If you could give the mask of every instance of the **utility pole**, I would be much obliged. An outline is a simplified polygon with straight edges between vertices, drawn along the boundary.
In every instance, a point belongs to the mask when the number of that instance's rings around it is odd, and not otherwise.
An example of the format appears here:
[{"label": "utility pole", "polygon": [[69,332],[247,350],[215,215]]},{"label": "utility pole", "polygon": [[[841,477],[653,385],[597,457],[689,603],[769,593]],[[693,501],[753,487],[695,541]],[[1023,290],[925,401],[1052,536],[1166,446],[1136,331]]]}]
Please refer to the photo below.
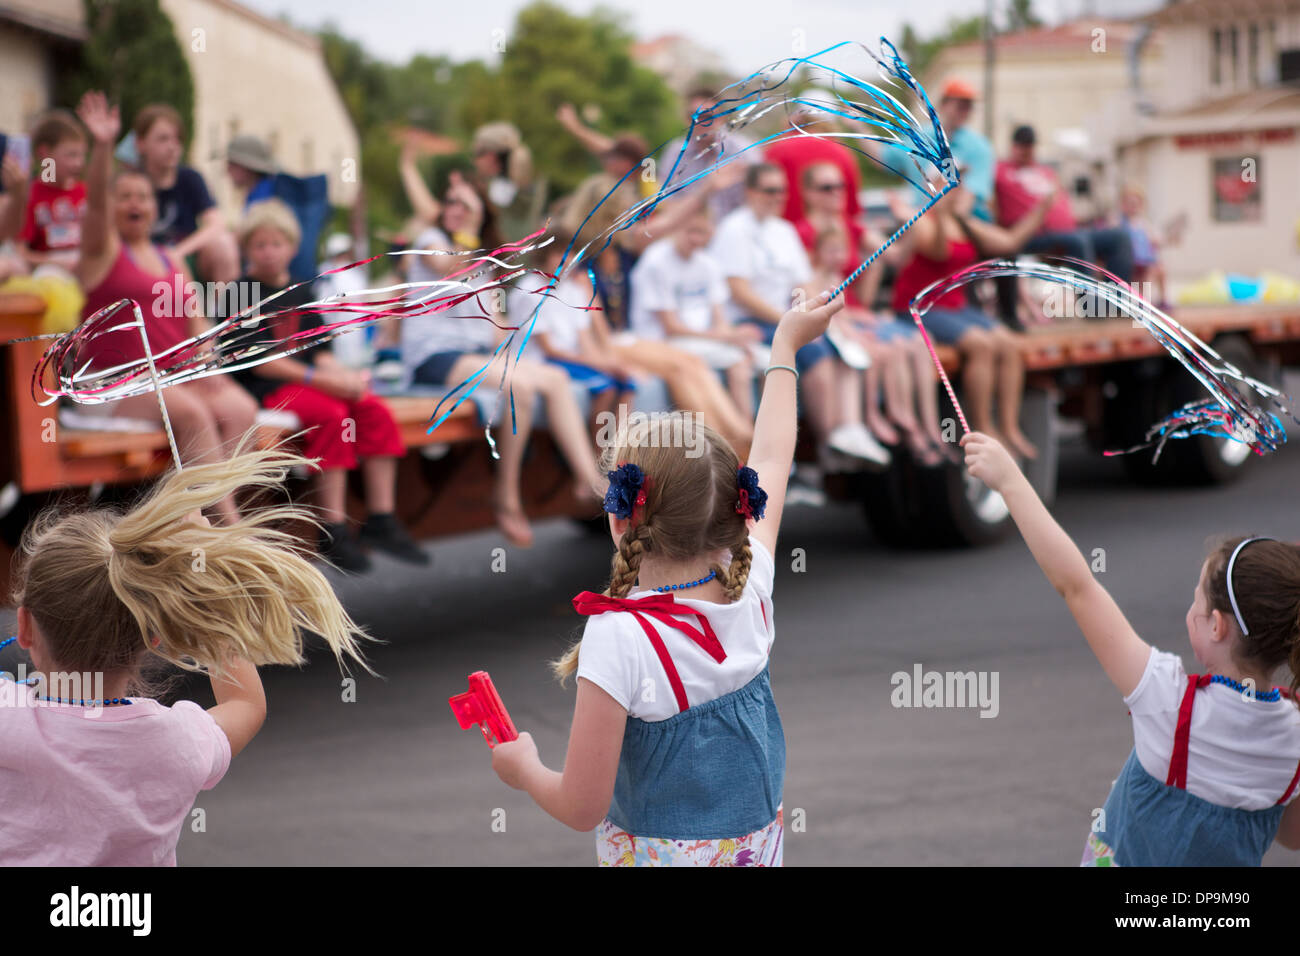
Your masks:
[{"label": "utility pole", "polygon": [[993,138],[993,79],[995,54],[994,41],[994,0],[985,0],[984,32],[985,54],[983,92],[983,131],[985,138],[991,142]]}]

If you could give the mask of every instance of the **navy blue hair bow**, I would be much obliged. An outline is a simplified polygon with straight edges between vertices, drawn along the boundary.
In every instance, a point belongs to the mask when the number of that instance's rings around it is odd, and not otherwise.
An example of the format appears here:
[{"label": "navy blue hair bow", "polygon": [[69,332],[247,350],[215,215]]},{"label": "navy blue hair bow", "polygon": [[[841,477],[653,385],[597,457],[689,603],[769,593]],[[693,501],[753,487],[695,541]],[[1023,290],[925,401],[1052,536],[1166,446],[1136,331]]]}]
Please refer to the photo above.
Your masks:
[{"label": "navy blue hair bow", "polygon": [[763,518],[768,495],[759,485],[757,472],[746,466],[741,466],[738,470],[738,499],[735,510],[746,517],[758,520]]},{"label": "navy blue hair bow", "polygon": [[647,477],[640,467],[632,463],[626,463],[607,473],[609,480],[609,486],[604,498],[603,507],[605,511],[623,519],[631,518],[636,507],[644,505],[646,500],[646,493],[643,487]]}]

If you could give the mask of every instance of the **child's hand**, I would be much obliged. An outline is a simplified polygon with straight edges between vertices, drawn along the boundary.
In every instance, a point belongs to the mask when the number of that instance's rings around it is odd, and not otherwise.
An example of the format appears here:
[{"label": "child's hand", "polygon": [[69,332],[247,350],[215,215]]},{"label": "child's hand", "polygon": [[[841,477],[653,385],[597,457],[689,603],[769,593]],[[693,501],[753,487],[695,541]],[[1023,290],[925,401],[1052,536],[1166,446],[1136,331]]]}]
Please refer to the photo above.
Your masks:
[{"label": "child's hand", "polygon": [[525,778],[528,768],[540,762],[535,744],[529,733],[521,732],[516,740],[497,744],[492,751],[492,767],[504,783],[515,789],[525,789]]},{"label": "child's hand", "polygon": [[87,128],[95,142],[110,145],[114,142],[120,130],[120,118],[118,106],[109,106],[106,96],[100,91],[91,90],[84,94],[77,108],[77,114]]},{"label": "child's hand", "polygon": [[831,318],[844,307],[845,300],[843,295],[837,296],[833,301],[829,300],[830,290],[789,310],[780,320],[774,341],[779,337],[787,337],[792,348],[796,351],[825,333]]},{"label": "child's hand", "polygon": [[996,440],[982,433],[972,432],[962,437],[960,444],[965,450],[967,469],[972,476],[980,480],[990,489],[1001,493],[1020,472],[1014,460],[1003,446]]}]

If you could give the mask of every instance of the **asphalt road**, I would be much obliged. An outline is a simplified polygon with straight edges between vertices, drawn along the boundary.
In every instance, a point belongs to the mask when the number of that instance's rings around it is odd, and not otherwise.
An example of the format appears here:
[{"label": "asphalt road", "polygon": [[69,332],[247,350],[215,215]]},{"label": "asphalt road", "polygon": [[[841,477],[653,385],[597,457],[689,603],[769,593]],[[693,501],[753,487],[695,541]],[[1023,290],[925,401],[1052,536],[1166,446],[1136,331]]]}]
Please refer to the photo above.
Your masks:
[{"label": "asphalt road", "polygon": [[[893,552],[874,544],[857,508],[790,509],[779,545],[773,683],[788,742],[787,821],[800,810],[803,828],[786,830],[786,865],[1077,865],[1091,819],[1132,746],[1125,706],[1017,536],[978,551]],[[354,701],[345,701],[341,675],[329,655],[316,650],[306,668],[266,670],[269,722],[215,790],[200,795],[205,830],[183,832],[178,852],[182,865],[271,864],[310,865],[592,865],[595,838],[557,823],[491,772],[489,749],[475,730],[460,731],[446,703],[472,670],[489,670],[518,727],[531,731],[548,766],[562,762],[574,696],[549,678],[545,665],[582,626],[568,602],[579,590],[603,587],[611,543],[563,521],[539,526],[534,549],[507,552],[504,572],[491,570],[498,536],[486,533],[430,543],[434,569],[415,571],[381,558],[370,577],[341,580],[340,593],[355,616],[383,641],[369,655],[381,678],[358,674]],[[1075,449],[1066,453],[1056,514],[1086,553],[1104,548],[1107,584],[1140,633],[1193,664],[1183,622],[1209,534],[1256,531],[1300,540],[1300,449],[1293,446],[1252,468],[1240,483],[1223,489],[1147,490],[1128,485],[1119,464]],[[997,717],[981,718],[977,708],[917,709],[891,706],[892,674],[924,670],[997,672]],[[1300,857],[1275,847],[1265,863],[1294,866]],[[789,553],[799,547],[806,553],[806,571],[793,572]],[[204,684],[194,685],[195,699],[211,701]]]}]

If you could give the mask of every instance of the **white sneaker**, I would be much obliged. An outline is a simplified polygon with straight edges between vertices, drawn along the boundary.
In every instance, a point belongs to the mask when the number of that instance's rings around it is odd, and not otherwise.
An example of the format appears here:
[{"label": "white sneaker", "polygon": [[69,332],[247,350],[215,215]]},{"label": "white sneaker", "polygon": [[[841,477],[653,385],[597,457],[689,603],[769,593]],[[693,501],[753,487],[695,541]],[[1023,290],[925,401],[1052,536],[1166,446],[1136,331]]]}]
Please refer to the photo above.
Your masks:
[{"label": "white sneaker", "polygon": [[854,425],[843,425],[836,428],[831,432],[827,444],[831,450],[870,462],[882,468],[887,468],[892,459],[888,450],[880,444],[865,426],[859,423]]}]

